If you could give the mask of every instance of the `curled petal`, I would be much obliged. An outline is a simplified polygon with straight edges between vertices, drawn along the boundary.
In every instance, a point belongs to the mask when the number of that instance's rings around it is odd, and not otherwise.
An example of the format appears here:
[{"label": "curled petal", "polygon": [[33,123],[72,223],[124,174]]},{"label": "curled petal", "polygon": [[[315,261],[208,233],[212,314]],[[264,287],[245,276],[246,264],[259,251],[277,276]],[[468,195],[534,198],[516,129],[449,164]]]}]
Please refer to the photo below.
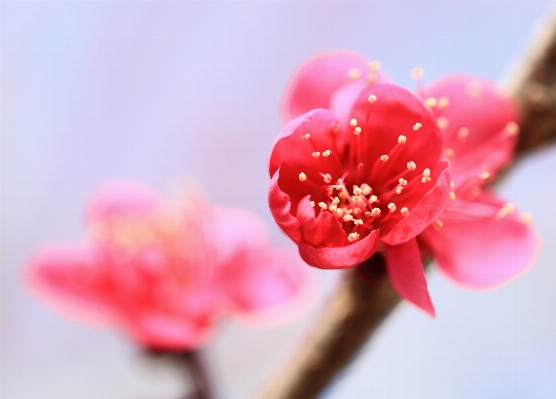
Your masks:
[{"label": "curled petal", "polygon": [[297,218],[301,225],[303,241],[315,247],[338,247],[350,244],[346,234],[338,220],[330,213],[326,211],[317,210],[318,216],[315,216],[315,209],[310,205],[309,196],[307,196],[300,201],[297,212]]},{"label": "curled petal", "polygon": [[[318,54],[308,60],[297,69],[287,87],[281,107],[282,121],[286,123],[296,117],[316,108],[330,109],[330,99],[336,89],[353,80],[365,81],[368,76],[368,61],[362,56],[356,53],[347,51],[332,51]],[[377,83],[385,80],[384,75],[379,71],[374,72]]]},{"label": "curled petal", "polygon": [[[444,99],[445,104],[432,107],[435,115],[443,127],[442,131],[445,138],[445,148],[453,150],[452,164],[452,175],[456,183],[470,177],[486,164],[492,175],[511,160],[517,140],[517,125],[519,118],[517,108],[509,96],[504,93],[500,87],[485,79],[464,75],[451,75],[439,80],[426,88],[426,97],[434,97],[438,99]],[[505,129],[509,124],[510,130]]]},{"label": "curled petal", "polygon": [[60,312],[69,316],[78,318],[87,322],[100,323],[112,321],[113,317],[113,299],[109,283],[102,265],[98,263],[93,249],[87,245],[67,244],[60,244],[49,246],[37,251],[31,259],[24,275],[26,282],[34,294]]},{"label": "curled petal", "polygon": [[[475,289],[487,289],[508,281],[528,271],[532,265],[540,249],[540,240],[531,225],[524,222],[518,212],[513,209],[511,214],[506,214],[507,204],[500,200],[494,201],[494,197],[486,192],[469,204],[482,204],[483,208],[481,213],[466,213],[466,209],[474,209],[464,205],[467,201],[460,200],[459,212],[449,209],[449,213],[441,217],[442,227],[438,230],[430,227],[420,235],[420,240],[431,251],[440,270],[456,282],[464,286]],[[488,216],[484,210],[488,208],[492,210]]]},{"label": "curled petal", "polygon": [[278,169],[272,178],[269,189],[268,198],[270,210],[276,222],[286,235],[291,238],[294,242],[298,243],[301,242],[301,226],[298,220],[290,212],[291,204],[290,199],[287,194],[283,193],[278,186],[278,182],[280,170]]},{"label": "curled petal", "polygon": [[389,248],[386,253],[386,263],[389,276],[395,289],[402,298],[414,304],[426,312],[433,317],[435,317],[435,312],[428,290],[425,276],[420,256],[419,248],[415,239],[402,244]]},{"label": "curled petal", "polygon": [[312,245],[303,243],[299,245],[299,252],[301,256],[309,265],[324,269],[343,269],[353,267],[370,258],[375,253],[379,239],[379,230],[374,230],[366,237],[352,244],[341,247],[316,248]]},{"label": "curled petal", "polygon": [[423,196],[419,203],[410,211],[408,216],[401,219],[382,240],[386,244],[392,246],[401,244],[415,237],[440,216],[450,200],[449,201],[450,189],[450,175],[448,169],[448,163],[445,161],[439,161],[433,171],[433,175],[439,176],[434,186],[427,194]]}]

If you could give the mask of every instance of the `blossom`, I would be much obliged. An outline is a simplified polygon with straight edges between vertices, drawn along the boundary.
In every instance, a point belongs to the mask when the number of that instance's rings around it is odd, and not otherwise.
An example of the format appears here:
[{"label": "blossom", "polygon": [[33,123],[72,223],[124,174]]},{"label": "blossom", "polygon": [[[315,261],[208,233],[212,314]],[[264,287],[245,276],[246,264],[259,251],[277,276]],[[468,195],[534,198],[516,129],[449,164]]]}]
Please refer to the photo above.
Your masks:
[{"label": "blossom", "polygon": [[[419,98],[404,88],[374,80],[371,85],[367,82],[349,81],[338,89],[330,102],[333,112],[322,109],[311,110],[289,122],[278,136],[273,146],[269,162],[270,185],[269,194],[269,205],[276,222],[287,235],[298,244],[301,256],[310,265],[322,268],[346,268],[355,266],[369,258],[377,251],[386,253],[388,273],[400,295],[432,314],[434,310],[428,293],[417,242],[415,237],[438,217],[448,202],[450,180],[447,161],[441,159],[443,148],[442,135],[433,114]],[[291,94],[289,102],[299,104],[304,103]],[[349,107],[342,108],[334,105],[343,105],[348,103]],[[311,105],[319,103],[315,101],[305,101]],[[347,80],[351,77],[344,71]]]},{"label": "blossom", "polygon": [[497,86],[486,80],[464,75],[453,75],[440,80],[424,90],[425,97],[435,99],[432,109],[442,129],[445,140],[446,153],[450,159],[453,191],[452,200],[439,219],[423,232],[419,238],[423,246],[432,253],[440,270],[454,281],[469,288],[482,289],[494,287],[526,272],[532,265],[540,248],[540,240],[530,224],[531,217],[518,211],[513,203],[498,198],[486,186],[504,166],[508,165],[512,158],[519,134],[518,113],[515,105]]},{"label": "blossom", "polygon": [[[420,87],[419,93],[422,103],[432,111],[444,139],[444,154],[451,162],[450,200],[446,208],[416,239],[422,256],[432,253],[440,270],[456,282],[467,287],[479,289],[489,288],[504,282],[528,270],[539,249],[539,239],[529,223],[531,217],[519,213],[513,204],[497,198],[486,186],[500,170],[511,161],[519,132],[517,111],[513,102],[494,85],[486,80],[462,75],[446,77],[427,88]],[[339,118],[340,124],[349,124],[352,113],[367,93],[375,93],[374,105],[381,103],[377,91],[387,79],[376,62],[369,62],[356,53],[337,51],[316,55],[300,67],[287,88],[282,105],[282,116],[285,122],[311,110],[313,106],[326,108]],[[407,285],[417,277],[416,285],[422,285],[420,273],[415,277],[394,264],[392,247],[386,254],[387,265],[393,284],[401,296],[422,307],[419,301],[410,300],[398,280],[405,277],[394,275],[404,272]],[[297,225],[287,214],[295,215],[295,205],[292,211],[286,208],[281,212],[273,212],[281,228],[297,242],[302,242],[296,231]],[[420,134],[425,125],[419,119],[412,128]],[[407,162],[408,169],[419,169],[421,162]],[[397,260],[400,264],[414,261],[410,258]],[[277,205],[284,204],[289,197],[283,196]],[[415,68],[414,77],[418,78],[422,71]],[[299,198],[297,193],[292,204]],[[434,143],[443,142],[435,138]]]},{"label": "blossom", "polygon": [[47,303],[70,316],[91,322],[106,322],[119,325],[135,340],[146,347],[161,350],[188,350],[204,344],[213,334],[215,322],[222,316],[229,315],[251,318],[266,316],[278,317],[276,310],[299,303],[310,281],[298,257],[290,252],[269,248],[266,229],[258,218],[244,210],[212,206],[194,195],[182,202],[168,200],[156,191],[140,183],[119,181],[106,185],[93,196],[86,215],[87,233],[83,242],[51,244],[37,251],[32,257],[24,274],[31,290]]}]

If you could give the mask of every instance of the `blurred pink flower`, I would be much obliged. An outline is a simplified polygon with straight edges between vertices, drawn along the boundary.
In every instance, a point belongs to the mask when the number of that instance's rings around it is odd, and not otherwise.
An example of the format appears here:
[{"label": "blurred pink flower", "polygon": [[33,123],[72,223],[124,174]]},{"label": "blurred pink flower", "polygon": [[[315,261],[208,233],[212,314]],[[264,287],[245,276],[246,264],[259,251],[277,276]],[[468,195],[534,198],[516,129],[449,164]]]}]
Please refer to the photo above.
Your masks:
[{"label": "blurred pink flower", "polygon": [[103,187],[93,197],[87,211],[87,238],[81,243],[53,244],[37,251],[30,261],[25,275],[31,290],[47,303],[69,315],[89,321],[101,321],[120,325],[134,339],[148,348],[162,350],[188,350],[204,344],[212,335],[215,322],[222,316],[235,314],[256,320],[265,319],[275,321],[283,318],[285,310],[289,313],[304,300],[310,280],[301,261],[293,252],[269,248],[266,228],[258,218],[248,212],[237,209],[212,206],[194,195],[183,202],[172,202],[147,186],[131,182],[114,182]]},{"label": "blurred pink flower", "polygon": [[[270,160],[271,185],[269,195],[271,210],[278,224],[300,247],[300,253],[309,264],[320,267],[339,267],[352,266],[369,257],[375,250],[385,252],[387,268],[393,284],[402,297],[433,314],[418,253],[433,253],[440,269],[458,283],[475,288],[487,288],[505,281],[525,271],[535,258],[540,243],[526,216],[519,214],[513,205],[497,198],[484,188],[484,184],[512,159],[518,132],[516,108],[513,103],[488,81],[462,76],[449,77],[420,92],[423,97],[419,100],[395,86],[383,84],[387,81],[378,62],[368,62],[359,54],[343,51],[317,54],[302,65],[293,76],[284,96],[281,114],[287,124],[275,143]],[[409,223],[416,202],[409,187],[443,176],[435,183],[444,190],[443,161],[436,162],[442,150],[451,162],[450,202],[443,214],[444,202],[421,201],[431,207],[424,218],[419,216],[418,223]],[[345,235],[357,230],[348,216],[348,224],[332,211],[360,208],[364,215],[377,205],[381,211],[371,220],[363,218],[363,227],[368,225],[381,230],[362,231],[357,242],[347,245]],[[331,206],[338,187],[356,185],[359,191],[364,185],[371,187],[376,198],[371,202],[370,195],[363,195],[362,202],[354,204],[351,197]],[[409,208],[409,218],[391,218],[384,223],[385,217],[389,217],[389,200],[399,213],[402,206]],[[394,185],[399,177],[408,182],[399,195],[393,195],[387,181]],[[309,198],[328,211],[309,212]],[[390,239],[400,219],[405,225],[395,240]],[[407,144],[399,147],[394,140],[399,134]],[[313,252],[322,254],[318,260],[306,255]],[[422,223],[431,224],[414,240],[415,236],[423,231]],[[357,126],[362,127],[358,135],[351,134]],[[341,127],[337,133],[332,132],[338,122]],[[332,149],[329,156],[322,158],[327,149]],[[338,248],[342,249],[342,259],[338,260]],[[385,155],[386,162],[380,162],[381,153]],[[385,165],[396,166],[385,171]],[[441,150],[443,135],[446,145]],[[396,158],[390,155],[393,147]],[[410,197],[410,206],[404,203]],[[380,103],[386,106],[381,112]]]}]

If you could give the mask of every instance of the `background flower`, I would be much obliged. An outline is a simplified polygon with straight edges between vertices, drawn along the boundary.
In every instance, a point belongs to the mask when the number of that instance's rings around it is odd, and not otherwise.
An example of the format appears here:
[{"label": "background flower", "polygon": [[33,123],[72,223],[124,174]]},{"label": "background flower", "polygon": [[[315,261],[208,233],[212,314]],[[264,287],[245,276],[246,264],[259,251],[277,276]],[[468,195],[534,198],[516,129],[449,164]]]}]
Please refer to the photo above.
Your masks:
[{"label": "background flower", "polygon": [[308,287],[309,277],[298,258],[289,251],[280,251],[269,247],[265,227],[260,220],[248,212],[236,209],[215,207],[192,194],[177,202],[167,200],[149,187],[134,182],[116,182],[104,186],[94,195],[87,212],[88,239],[81,243],[55,244],[39,250],[31,259],[27,277],[31,288],[47,302],[64,311],[86,320],[101,320],[119,325],[140,344],[151,349],[177,351],[190,350],[206,343],[212,334],[215,323],[220,317],[233,314],[251,316],[299,299]]}]

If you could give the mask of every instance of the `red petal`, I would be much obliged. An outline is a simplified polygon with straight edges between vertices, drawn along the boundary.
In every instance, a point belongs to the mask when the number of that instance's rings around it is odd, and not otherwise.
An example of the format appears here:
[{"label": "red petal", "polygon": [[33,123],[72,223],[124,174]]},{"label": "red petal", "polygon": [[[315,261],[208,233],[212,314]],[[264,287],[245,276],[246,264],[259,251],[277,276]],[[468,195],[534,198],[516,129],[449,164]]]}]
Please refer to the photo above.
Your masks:
[{"label": "red petal", "polygon": [[[455,182],[462,181],[478,171],[480,167],[485,165],[489,167],[491,174],[495,174],[497,170],[506,165],[511,159],[517,140],[517,135],[510,135],[504,129],[509,122],[519,122],[519,117],[516,106],[508,95],[504,93],[500,87],[485,79],[463,75],[452,75],[444,78],[427,87],[425,92],[427,97],[431,96],[438,98],[446,97],[450,102],[445,108],[437,107],[433,108],[436,116],[446,118],[448,125],[443,131],[445,139],[445,148],[454,150],[455,154],[452,166],[452,175]],[[465,138],[461,138],[457,132],[462,128],[467,128],[469,132]],[[469,165],[468,156],[474,159],[473,165]]]},{"label": "red petal", "polygon": [[289,197],[281,191],[278,185],[279,174],[280,170],[277,170],[272,178],[270,185],[268,196],[270,210],[276,222],[286,235],[291,238],[294,242],[299,243],[301,242],[301,226],[298,220],[290,213],[291,203]]},{"label": "red petal", "polygon": [[[361,81],[365,80],[368,72],[368,62],[364,57],[354,52],[342,51],[333,51],[318,54],[303,63],[296,71],[287,87],[281,107],[282,119],[284,123],[309,111],[316,108],[330,109],[330,99],[335,90],[351,80],[348,75],[349,71],[354,67],[361,72]],[[384,75],[377,70],[378,82],[385,81]]]},{"label": "red petal", "polygon": [[427,284],[420,256],[419,249],[416,240],[411,240],[403,244],[394,246],[388,249],[386,253],[386,263],[389,276],[395,289],[402,298],[414,304],[426,312],[433,317],[435,317],[435,311],[428,292]]},{"label": "red petal", "polygon": [[[498,214],[505,204],[502,200],[497,199],[488,193],[484,193],[471,202],[458,199],[454,202],[459,212],[449,207],[446,217],[441,217],[443,227],[438,230],[431,228],[424,231],[419,237],[432,253],[440,269],[453,280],[469,288],[480,289],[490,288],[521,275],[529,270],[540,249],[540,240],[532,227],[522,222],[518,211],[500,218]],[[473,209],[477,203],[483,206],[481,214],[464,212]],[[490,216],[483,216],[487,207],[492,210]]]},{"label": "red petal", "polygon": [[[429,184],[434,184],[434,187],[423,196],[419,203],[409,210],[409,216],[401,218],[398,222],[382,240],[386,244],[392,246],[401,244],[415,237],[440,216],[448,204],[449,200],[450,186],[450,175],[448,169],[448,163],[445,161],[439,161],[434,168],[431,168],[432,181],[427,183],[417,183],[421,185],[420,190],[428,190]],[[439,176],[435,183],[434,176]],[[416,197],[421,197],[417,194]]]},{"label": "red petal", "polygon": [[370,258],[375,253],[378,243],[379,234],[378,230],[374,230],[366,237],[352,244],[341,247],[316,248],[308,244],[303,243],[299,245],[299,252],[301,256],[309,265],[324,269],[343,269],[353,267]]},{"label": "red petal", "polygon": [[105,322],[113,320],[112,294],[103,265],[98,264],[93,250],[85,245],[67,244],[57,244],[41,249],[31,259],[25,273],[25,278],[32,292],[49,305],[72,318],[76,318],[89,322]]},{"label": "red petal", "polygon": [[[316,247],[338,247],[348,245],[347,236],[340,223],[332,214],[319,208],[316,209],[312,207],[309,200],[309,196],[307,196],[300,201],[297,211],[297,218],[301,225],[303,241],[304,242]],[[315,217],[315,210],[319,214]]]}]

